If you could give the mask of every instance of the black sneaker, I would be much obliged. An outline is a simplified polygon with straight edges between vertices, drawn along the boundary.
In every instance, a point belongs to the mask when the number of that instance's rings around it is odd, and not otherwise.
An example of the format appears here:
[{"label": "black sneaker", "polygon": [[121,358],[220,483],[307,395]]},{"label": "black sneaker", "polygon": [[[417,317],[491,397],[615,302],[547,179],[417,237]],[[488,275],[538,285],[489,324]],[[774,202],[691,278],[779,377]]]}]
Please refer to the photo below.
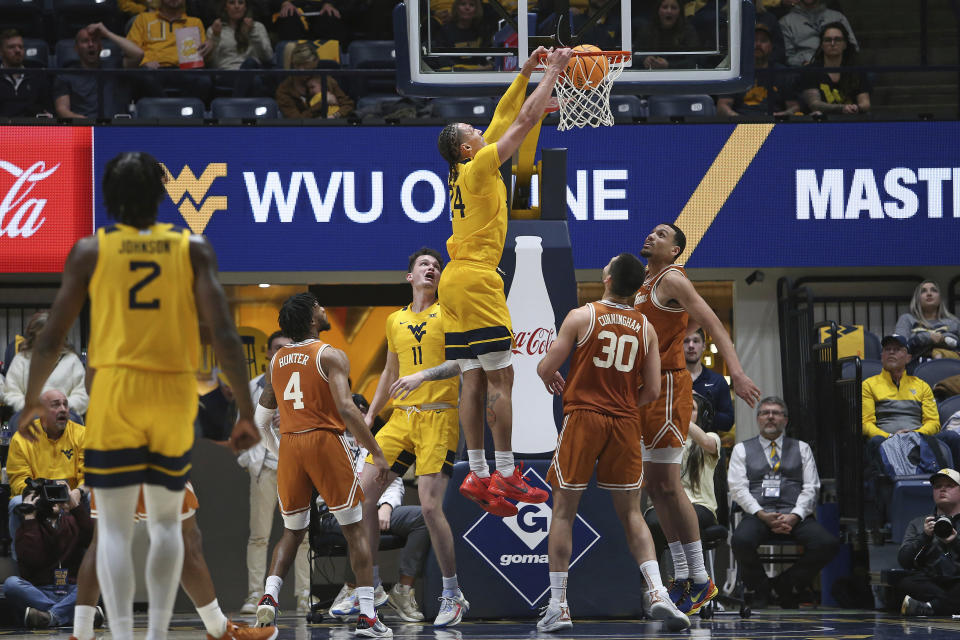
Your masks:
[{"label": "black sneaker", "polygon": [[100,606],[96,606],[95,612],[94,623],[94,628],[98,629],[102,627],[104,623],[104,614],[103,610]]},{"label": "black sneaker", "polygon": [[905,596],[901,606],[901,614],[907,616],[931,616],[936,615],[930,603],[918,600],[908,595]]},{"label": "black sneaker", "polygon": [[49,628],[51,624],[51,616],[50,612],[31,607],[27,607],[25,611],[24,620],[24,625],[30,629],[34,629]]},{"label": "black sneaker", "polygon": [[377,616],[370,618],[360,613],[358,617],[355,634],[357,636],[376,638],[389,638],[393,637],[393,633],[391,629],[385,625]]}]

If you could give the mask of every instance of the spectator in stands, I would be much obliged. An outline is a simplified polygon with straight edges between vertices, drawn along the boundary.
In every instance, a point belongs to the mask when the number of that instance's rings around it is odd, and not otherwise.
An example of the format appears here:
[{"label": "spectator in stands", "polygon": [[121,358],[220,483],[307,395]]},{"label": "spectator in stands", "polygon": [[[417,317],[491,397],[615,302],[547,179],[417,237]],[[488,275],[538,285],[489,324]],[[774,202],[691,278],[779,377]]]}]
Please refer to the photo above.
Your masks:
[{"label": "spectator in stands", "polygon": [[947,616],[960,614],[960,542],[957,533],[960,528],[960,472],[946,467],[930,477],[935,508],[933,515],[921,516],[911,521],[908,526],[898,552],[899,563],[908,572],[897,585],[897,590],[905,594],[901,607],[901,614],[909,616]]},{"label": "spectator in stands", "polygon": [[870,86],[866,75],[860,72],[825,72],[824,67],[852,66],[856,64],[856,51],[848,44],[848,34],[844,25],[838,22],[825,26],[821,36],[821,46],[815,53],[800,81],[800,91],[810,113],[830,113],[851,115],[861,113],[867,113],[870,109]]},{"label": "spectator in stands", "polygon": [[[0,116],[9,117],[33,117],[39,114],[48,114],[48,86],[43,76],[23,73],[0,73]],[[0,30],[0,69],[23,69],[25,52],[23,37],[16,29]]]},{"label": "spectator in stands", "polygon": [[948,311],[943,303],[939,286],[934,281],[924,281],[915,288],[909,312],[901,315],[896,324],[896,333],[907,338],[909,350],[913,358],[958,358],[958,348],[960,348],[960,319]]},{"label": "spectator in stands", "polygon": [[678,0],[658,0],[652,23],[648,25],[642,25],[634,45],[634,51],[652,52],[643,58],[643,68],[648,69],[683,68],[693,66],[695,61],[691,59],[666,58],[658,54],[662,52],[679,51],[697,51],[701,46],[695,29],[686,23],[685,17]]},{"label": "spectator in stands", "polygon": [[[260,442],[240,454],[236,462],[250,474],[250,496],[249,533],[246,556],[248,583],[248,596],[241,608],[242,613],[256,613],[258,603],[262,595],[261,590],[264,583],[269,540],[278,503],[277,486],[277,457],[262,440],[270,435],[263,430]],[[298,613],[307,613],[310,605],[309,541],[306,536],[297,551],[294,569]],[[293,342],[276,330],[267,340],[266,360],[268,364],[280,348]],[[266,383],[265,374],[261,374],[250,381],[251,396],[255,405],[258,401]],[[274,428],[278,430],[279,414],[274,414]]]},{"label": "spectator in stands", "polygon": [[[44,390],[55,389],[62,390],[67,396],[70,409],[75,415],[75,421],[86,412],[89,399],[84,383],[86,367],[74,351],[67,344],[62,351],[54,369],[44,386]],[[4,403],[12,407],[16,413],[24,408],[25,393],[27,386],[32,349],[38,335],[47,323],[49,313],[43,311],[33,315],[25,331],[25,339],[19,352],[14,357],[7,374],[4,396]]]},{"label": "spectator in stands", "polygon": [[[89,74],[66,74],[56,76],[53,86],[54,107],[57,116],[63,118],[82,118],[111,117],[115,114],[126,112],[126,105],[129,101],[128,90],[113,77],[106,77],[103,81],[104,106],[101,114],[98,94],[97,77]],[[107,38],[118,45],[125,60],[130,60],[133,65],[144,55],[142,49],[126,38],[113,33],[100,22],[80,29],[75,36],[75,49],[78,55],[80,67],[84,69],[100,69],[101,65],[102,38]]]},{"label": "spectator in stands", "polygon": [[582,42],[594,45],[605,51],[614,51],[622,49],[620,36],[621,30],[621,18],[620,13],[616,5],[605,13],[596,18],[596,22],[588,27],[587,23],[607,4],[606,0],[589,0],[585,9],[578,12],[573,12],[572,21],[573,32],[580,34]]},{"label": "spectator in stands", "polygon": [[279,41],[310,39],[324,40],[335,39],[342,44],[347,40],[341,14],[341,4],[344,0],[271,0],[271,8],[277,32],[277,36]]},{"label": "spectator in stands", "polygon": [[785,43],[787,64],[794,67],[802,66],[808,63],[822,43],[821,38],[825,25],[839,23],[843,25],[851,49],[856,50],[858,46],[851,27],[845,16],[838,11],[827,8],[822,0],[800,0],[786,16],[779,20]]},{"label": "spectator in stands", "polygon": [[[272,55],[272,48],[266,28],[262,23],[254,20],[246,0],[221,0],[219,17],[207,28],[207,39],[211,44],[208,60],[209,66],[214,68],[235,70],[242,69],[257,69],[269,66]],[[234,80],[234,96],[241,97],[253,94],[263,95],[263,84],[258,78],[245,75]]]},{"label": "spectator in stands", "polygon": [[8,507],[10,536],[15,539],[15,532],[22,522],[15,510],[22,500],[22,495],[29,479],[65,480],[70,487],[72,499],[79,502],[86,491],[83,487],[84,473],[84,462],[83,447],[85,428],[70,419],[66,395],[59,390],[49,389],[40,396],[46,410],[34,423],[35,431],[44,433],[46,437],[40,437],[32,443],[16,432],[11,439],[6,464],[11,496]]},{"label": "spectator in stands", "polygon": [[[438,47],[456,49],[468,49],[492,46],[492,33],[485,22],[483,9],[480,0],[454,0],[450,19],[441,26],[434,39],[434,45]],[[486,57],[463,56],[444,60],[444,66],[455,66],[465,69],[482,70],[491,69],[492,65]]]},{"label": "spectator in stands", "polygon": [[72,625],[77,595],[77,574],[86,549],[92,539],[94,530],[86,494],[70,494],[67,503],[52,502],[44,496],[42,485],[31,485],[23,495],[23,503],[17,508],[24,522],[15,533],[14,542],[20,575],[7,577],[3,584],[5,598],[13,606],[28,628],[45,628]]},{"label": "spectator in stands", "polygon": [[[718,114],[733,117],[748,113],[759,114],[785,115],[795,113],[799,108],[799,104],[794,98],[789,88],[789,79],[782,76],[761,76],[755,78],[753,87],[746,92],[728,96],[719,96],[717,103]],[[754,69],[775,69],[782,66],[771,61],[773,47],[772,32],[767,24],[758,22],[755,27],[754,50]]]},{"label": "spectator in stands", "polygon": [[[277,88],[276,99],[280,110],[285,118],[344,118],[354,111],[355,103],[332,76],[317,75],[313,76],[298,74],[284,79]],[[319,61],[314,47],[308,43],[297,43],[291,55],[291,67],[298,70],[312,70],[318,67]],[[326,98],[326,105],[322,104],[324,94]]]},{"label": "spectator in stands", "polygon": [[[800,594],[809,587],[811,581],[836,553],[840,542],[814,518],[820,482],[812,451],[808,443],[784,436],[788,420],[788,411],[783,399],[771,396],[760,401],[756,410],[760,435],[734,445],[728,471],[728,485],[731,497],[743,509],[744,516],[734,531],[731,542],[732,550],[739,564],[746,589],[752,593],[752,606],[759,609],[767,606],[771,585],[778,596],[780,607],[797,608]],[[757,547],[775,536],[789,536],[804,548],[800,558],[771,581],[765,573],[758,556]]]},{"label": "spectator in stands", "polygon": [[[181,53],[177,44],[176,32],[185,28],[194,28],[198,30],[197,36],[201,43],[196,51],[202,59],[211,51],[212,44],[205,39],[206,33],[202,22],[198,18],[186,15],[185,0],[159,0],[159,6],[156,11],[148,11],[137,15],[127,36],[132,42],[144,51],[143,57],[138,61],[141,68],[150,69],[177,69],[181,62]],[[154,97],[164,95],[164,90],[172,88],[182,91],[186,95],[209,101],[212,94],[213,83],[209,76],[193,73],[193,69],[181,69],[181,73],[141,74],[137,76],[136,83],[141,95]]]},{"label": "spectator in stands", "polygon": [[[705,335],[701,327],[696,332],[687,335],[683,342],[684,354],[687,368],[693,381],[693,391],[707,399],[711,402],[714,413],[711,427],[706,430],[719,432],[721,438],[735,438],[735,432],[731,433],[734,425],[734,411],[731,399],[729,386],[723,376],[702,365],[702,358],[705,347]],[[728,446],[732,446],[732,440]]]},{"label": "spectator in stands", "polygon": [[772,46],[770,53],[768,55],[768,62],[774,65],[784,65],[786,58],[784,38],[780,25],[778,17],[763,1],[756,4],[756,21],[757,25],[764,25],[767,29],[768,36]]},{"label": "spectator in stands", "polygon": [[[714,483],[715,471],[719,460],[721,444],[719,434],[710,431],[710,400],[694,392],[693,411],[687,437],[683,447],[680,470],[683,488],[695,509],[701,533],[709,527],[717,524],[717,510],[718,506]],[[650,530],[655,544],[657,557],[659,560],[668,545],[654,507],[650,507],[643,516]],[[687,562],[680,541],[670,544],[671,556],[674,562]]]}]

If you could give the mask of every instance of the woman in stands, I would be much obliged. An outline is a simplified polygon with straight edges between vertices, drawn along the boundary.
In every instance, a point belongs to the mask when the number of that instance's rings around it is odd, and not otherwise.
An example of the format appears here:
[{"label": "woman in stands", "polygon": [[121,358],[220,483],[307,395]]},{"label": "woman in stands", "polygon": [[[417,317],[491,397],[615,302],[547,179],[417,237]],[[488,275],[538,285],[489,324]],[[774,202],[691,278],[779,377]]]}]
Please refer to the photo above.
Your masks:
[{"label": "woman in stands", "polygon": [[[234,70],[241,69],[257,69],[269,66],[272,54],[271,43],[265,26],[252,18],[250,8],[246,0],[220,0],[219,16],[207,29],[207,39],[212,46],[207,57],[207,65],[213,68]],[[234,84],[234,97],[242,97],[253,94],[262,94],[262,83],[255,84],[252,72],[249,78],[245,76],[237,79]]]},{"label": "woman in stands", "polygon": [[[715,470],[720,456],[721,442],[719,434],[711,431],[714,409],[710,401],[701,395],[693,393],[694,405],[688,432],[688,437],[683,446],[681,466],[682,485],[697,514],[700,532],[718,523],[716,515],[718,506],[714,483]],[[655,510],[651,506],[644,516],[653,536],[658,559],[660,558],[667,544]],[[676,554],[671,547],[671,554],[675,563],[682,558],[685,567],[686,562],[681,543],[677,542]]]},{"label": "woman in stands", "polygon": [[677,0],[658,0],[651,24],[639,25],[638,35],[634,43],[634,50],[652,53],[643,58],[643,67],[647,69],[690,68],[697,62],[698,58],[690,56],[663,56],[659,53],[672,51],[681,52],[696,51],[700,49],[700,43],[695,28],[687,23],[681,3]]},{"label": "woman in stands", "polygon": [[910,352],[914,358],[947,358],[960,359],[958,352],[960,345],[960,319],[948,311],[943,303],[939,286],[934,281],[924,281],[915,289],[910,306],[910,312],[901,315],[897,322],[895,332],[907,338]]},{"label": "woman in stands", "polygon": [[[449,20],[442,24],[434,40],[434,46],[452,49],[473,49],[493,46],[491,25],[485,19],[483,6],[479,0],[454,0]],[[459,69],[474,70],[487,70],[493,67],[486,57],[472,57],[463,56],[443,60],[445,66],[455,66]]]},{"label": "woman in stands", "polygon": [[[340,86],[332,76],[318,76],[292,75],[281,82],[276,92],[276,100],[284,118],[344,118],[355,110],[355,102]],[[296,45],[291,55],[291,67],[300,70],[317,69],[319,62],[314,45],[302,41]],[[322,104],[324,93],[326,97],[326,105]]]},{"label": "woman in stands", "polygon": [[857,64],[855,47],[849,43],[849,35],[843,23],[835,22],[825,25],[821,32],[820,46],[815,53],[808,67],[808,71],[801,77],[799,89],[810,113],[828,113],[849,115],[866,113],[871,109],[870,94],[870,84],[865,74],[851,71],[835,72],[826,72],[824,68],[847,66],[853,66]]}]

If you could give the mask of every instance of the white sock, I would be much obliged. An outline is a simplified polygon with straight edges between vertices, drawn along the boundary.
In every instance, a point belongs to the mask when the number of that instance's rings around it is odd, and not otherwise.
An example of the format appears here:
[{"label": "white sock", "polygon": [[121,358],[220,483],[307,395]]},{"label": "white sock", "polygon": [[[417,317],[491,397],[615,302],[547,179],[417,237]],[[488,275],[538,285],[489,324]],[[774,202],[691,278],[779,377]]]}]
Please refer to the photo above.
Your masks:
[{"label": "white sock", "polygon": [[710,578],[709,574],[706,572],[705,567],[701,542],[700,539],[689,543],[683,544],[683,551],[686,558],[690,577],[695,584],[702,584],[708,582]]},{"label": "white sock", "polygon": [[481,449],[477,450],[467,450],[470,469],[480,478],[487,478],[490,476],[489,467],[486,460],[485,454],[485,450]]},{"label": "white sock", "polygon": [[689,576],[687,561],[682,542],[676,541],[668,544],[673,562],[674,570],[674,581],[686,580]]},{"label": "white sock", "polygon": [[279,600],[279,592],[283,584],[283,580],[280,576],[272,575],[267,577],[265,582],[264,595],[270,595],[277,603]]},{"label": "white sock", "polygon": [[209,635],[217,639],[221,638],[226,632],[228,620],[222,611],[216,598],[205,606],[195,608],[200,616]]},{"label": "white sock", "polygon": [[550,604],[558,604],[566,602],[566,592],[568,580],[568,571],[556,572],[551,571],[549,574],[551,594]]},{"label": "white sock", "polygon": [[146,509],[149,516],[147,523],[150,540],[145,573],[149,602],[147,640],[166,640],[182,571],[184,552],[180,515],[185,490],[174,491],[158,485],[143,485]]},{"label": "white sock", "polygon": [[458,579],[456,573],[451,577],[442,577],[442,597],[457,597],[459,590]]},{"label": "white sock", "polygon": [[514,455],[512,451],[495,451],[495,462],[496,468],[504,478],[509,478],[514,474],[515,466]]},{"label": "white sock", "polygon": [[379,566],[377,565],[372,566],[373,572],[373,583],[374,589],[382,584],[379,573]]},{"label": "white sock", "polygon": [[356,593],[360,608],[360,613],[365,616],[372,619],[376,616],[374,605],[374,587],[370,586],[357,586]]},{"label": "white sock", "polygon": [[661,577],[658,562],[656,561],[648,561],[640,564],[640,569],[648,586],[648,590],[660,590],[664,588]]},{"label": "white sock", "polygon": [[[134,519],[132,515],[135,511],[140,485],[106,488],[98,487],[96,494],[98,517],[97,573],[110,624],[111,635],[118,640],[133,640],[133,596],[135,588],[135,580],[132,550]],[[177,537],[182,538],[179,531]]]},{"label": "white sock", "polygon": [[78,640],[94,640],[95,636],[94,629],[94,624],[96,612],[96,607],[87,605],[75,605],[74,616],[73,636]]}]

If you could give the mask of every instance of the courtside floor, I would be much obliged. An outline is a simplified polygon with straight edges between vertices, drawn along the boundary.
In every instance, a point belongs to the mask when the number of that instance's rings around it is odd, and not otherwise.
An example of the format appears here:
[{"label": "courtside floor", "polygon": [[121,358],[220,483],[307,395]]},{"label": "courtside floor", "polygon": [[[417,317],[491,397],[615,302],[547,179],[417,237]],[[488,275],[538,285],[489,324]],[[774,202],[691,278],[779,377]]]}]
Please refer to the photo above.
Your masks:
[{"label": "courtside floor", "polygon": [[[615,640],[637,638],[684,638],[735,640],[772,640],[782,638],[793,640],[847,640],[886,639],[935,640],[960,638],[960,622],[947,618],[906,618],[887,614],[858,611],[819,609],[788,611],[773,609],[755,613],[750,619],[742,619],[736,615],[722,614],[710,620],[695,619],[690,631],[672,633],[666,632],[660,623],[641,621],[576,620],[570,632],[555,634],[538,634],[534,622],[502,621],[469,621],[450,629],[436,630],[428,624],[410,624],[387,620],[393,629],[395,638],[414,640],[428,639],[445,640],[475,639],[494,640],[528,640],[532,638],[556,638],[560,640]],[[281,616],[279,640],[347,640],[354,637],[352,625],[326,623],[307,624],[303,617]],[[168,640],[197,640],[205,638],[205,633],[197,616],[176,615],[172,624]],[[38,631],[0,630],[0,635],[5,639],[49,637],[59,640],[68,640],[70,629],[65,628],[56,632]],[[138,616],[136,638],[141,640],[145,637],[145,616]],[[109,640],[109,633],[99,633],[98,638]]]}]

